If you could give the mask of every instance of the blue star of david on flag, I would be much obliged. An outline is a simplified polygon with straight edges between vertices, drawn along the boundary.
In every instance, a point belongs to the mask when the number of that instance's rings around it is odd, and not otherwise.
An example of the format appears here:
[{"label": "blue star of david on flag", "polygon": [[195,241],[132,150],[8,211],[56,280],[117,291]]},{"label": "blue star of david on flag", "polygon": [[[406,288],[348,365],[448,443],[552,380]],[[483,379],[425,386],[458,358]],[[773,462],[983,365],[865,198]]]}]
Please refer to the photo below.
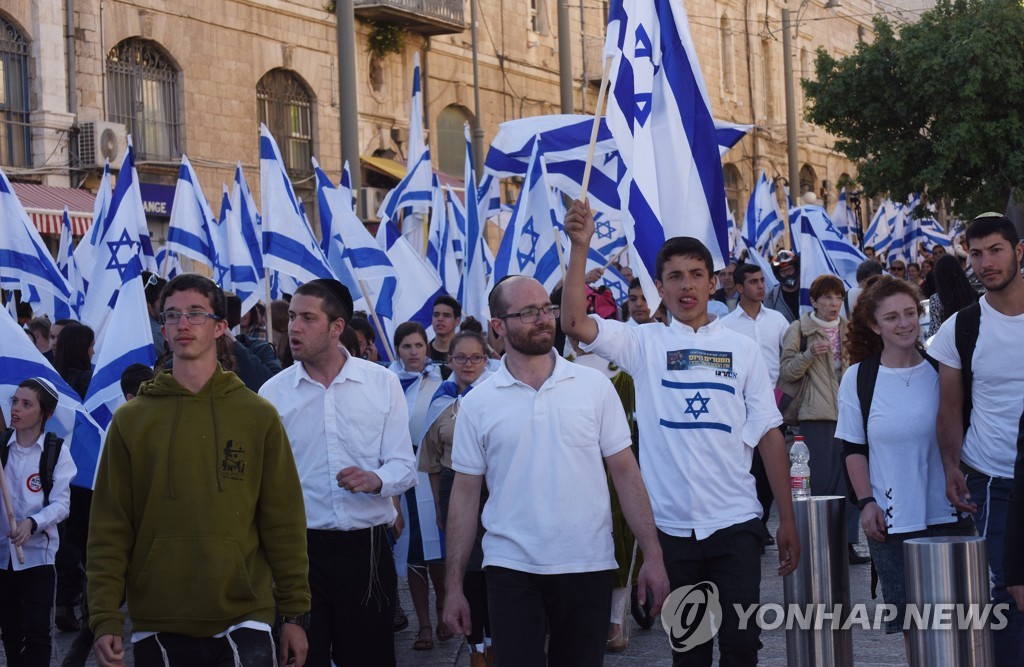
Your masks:
[{"label": "blue star of david on flag", "polygon": [[596,223],[595,230],[599,239],[609,240],[613,238],[614,231],[611,222],[605,219],[602,219]]},{"label": "blue star of david on flag", "polygon": [[[520,239],[520,245],[517,251],[517,258],[520,270],[525,270],[526,266],[536,262],[536,249],[540,235],[534,231],[534,221],[532,217],[524,225]],[[528,251],[523,252],[523,243],[524,239],[529,245]]]},{"label": "blue star of david on flag", "polygon": [[[698,391],[693,397],[684,399],[687,404],[687,409],[683,412],[686,414],[692,415],[695,420],[699,419],[700,415],[709,413],[707,406],[710,401],[710,397],[702,397],[701,393]],[[699,407],[694,407],[698,404],[699,402]]]},{"label": "blue star of david on flag", "polygon": [[[137,243],[131,240],[126,228],[117,240],[112,242],[106,242],[111,255],[105,268],[117,270],[120,278],[123,280],[125,272],[130,267],[132,260],[136,258],[133,248]],[[122,263],[119,258],[119,253],[122,248],[127,248],[129,252],[127,260]]]}]

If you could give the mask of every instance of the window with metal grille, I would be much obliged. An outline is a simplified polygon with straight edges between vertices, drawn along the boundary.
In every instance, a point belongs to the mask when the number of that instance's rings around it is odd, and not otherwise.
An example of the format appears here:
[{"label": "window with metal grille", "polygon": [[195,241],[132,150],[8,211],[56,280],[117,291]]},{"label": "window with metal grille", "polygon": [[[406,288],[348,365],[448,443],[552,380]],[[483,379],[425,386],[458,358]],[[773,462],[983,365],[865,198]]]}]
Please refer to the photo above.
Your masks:
[{"label": "window with metal grille", "polygon": [[284,69],[274,69],[262,77],[256,85],[258,122],[265,123],[279,145],[286,168],[291,176],[307,176],[312,173],[313,137],[312,117],[313,97],[305,83],[296,74]]},{"label": "window with metal grille", "polygon": [[110,121],[126,124],[131,131],[136,157],[142,159],[166,159],[180,157],[181,151],[180,107],[178,97],[178,71],[156,42],[138,38],[130,38],[119,43],[108,53],[106,62],[108,85],[108,117]]},{"label": "window with metal grille", "polygon": [[31,166],[28,59],[29,45],[15,26],[0,16],[0,163],[6,166],[21,167]]}]

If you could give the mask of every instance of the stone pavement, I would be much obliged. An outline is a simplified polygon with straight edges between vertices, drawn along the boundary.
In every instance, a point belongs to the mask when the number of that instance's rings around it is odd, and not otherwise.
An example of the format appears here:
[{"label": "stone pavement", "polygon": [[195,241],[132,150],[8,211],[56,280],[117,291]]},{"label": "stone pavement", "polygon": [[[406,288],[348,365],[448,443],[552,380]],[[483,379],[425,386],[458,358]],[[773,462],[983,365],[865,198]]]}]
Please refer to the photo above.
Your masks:
[{"label": "stone pavement", "polygon": [[[403,607],[410,618],[410,626],[395,636],[398,665],[422,667],[469,666],[468,648],[460,636],[444,643],[435,640],[434,649],[427,651],[412,651],[417,625],[405,582],[400,584]],[[608,654],[604,664],[610,667],[640,665],[653,667],[671,664],[671,650],[666,636],[659,622],[649,630],[642,630],[626,615],[633,628],[630,646],[623,654]],[[906,664],[901,634],[887,635],[880,631],[855,629],[853,631],[853,648],[855,664],[861,667],[888,667]],[[774,573],[777,566],[777,548],[769,547],[762,559],[762,603],[783,603],[782,580]],[[775,667],[786,665],[786,646],[784,629],[762,632],[763,649],[760,653],[760,664]],[[870,565],[851,566],[850,581],[852,603],[868,603],[872,615],[874,604],[870,598]],[[73,633],[57,632],[53,666],[59,666],[73,638]],[[862,553],[868,552],[863,541],[859,548]],[[774,535],[774,520],[769,527]],[[87,665],[96,665],[91,657]],[[6,664],[0,657],[0,665]]]}]

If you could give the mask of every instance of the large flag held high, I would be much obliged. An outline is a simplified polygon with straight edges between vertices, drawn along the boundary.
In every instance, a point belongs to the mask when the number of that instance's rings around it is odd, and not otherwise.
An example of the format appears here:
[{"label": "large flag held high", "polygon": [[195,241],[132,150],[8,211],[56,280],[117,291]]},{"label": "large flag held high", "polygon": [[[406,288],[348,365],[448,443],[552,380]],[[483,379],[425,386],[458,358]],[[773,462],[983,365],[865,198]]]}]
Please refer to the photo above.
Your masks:
[{"label": "large flag held high", "polygon": [[558,230],[561,222],[547,182],[540,142],[536,142],[527,177],[495,259],[494,284],[509,275],[521,274],[536,278],[550,293],[564,276],[558,244],[562,241]]},{"label": "large flag held high", "polygon": [[265,125],[261,123],[260,156],[261,198],[263,207],[262,234],[265,267],[291,277],[300,283],[322,278],[334,278],[320,244],[315,238],[289,180],[277,143]]},{"label": "large flag held high", "polygon": [[166,247],[182,256],[188,257],[209,267],[213,272],[213,280],[226,289],[230,289],[230,285],[224,286],[224,278],[230,268],[225,257],[221,258],[222,249],[217,246],[218,224],[203,192],[196,174],[186,156],[182,155],[169,225]]},{"label": "large flag held high", "polygon": [[715,125],[684,8],[678,0],[624,0],[619,7],[610,7],[606,56],[613,55],[607,116],[609,128],[629,172],[618,187],[625,217],[633,219],[633,227],[627,231],[643,270],[638,273],[653,309],[658,301],[652,280],[657,252],[668,237],[689,236],[701,240],[711,253],[716,270],[724,267],[728,251],[726,199]]},{"label": "large flag held high", "polygon": [[774,181],[769,181],[766,174],[762,171],[754,190],[749,200],[743,227],[743,237],[747,247],[765,256],[770,256],[778,242],[781,238],[785,228],[785,220],[780,211]]},{"label": "large flag held high", "polygon": [[[465,208],[466,216],[464,238],[465,242],[464,251],[463,276],[458,297],[463,309],[464,316],[472,316],[481,322],[486,322],[491,318],[487,300],[487,279],[485,250],[486,244],[483,234],[484,224],[478,207],[470,205]],[[464,128],[466,157],[464,175],[466,202],[479,201],[471,141],[468,123]]]},{"label": "large flag held high", "polygon": [[77,475],[73,481],[75,485],[92,489],[94,481],[96,468],[102,443],[102,431],[82,405],[78,393],[67,384],[37,349],[15,320],[7,314],[0,312],[0,404],[5,422],[10,423],[11,398],[22,381],[35,377],[42,377],[54,385],[58,393],[58,404],[55,413],[46,423],[46,430],[54,433],[65,440],[77,468]]},{"label": "large flag held high", "polygon": [[230,210],[226,220],[227,226],[225,231],[227,259],[230,266],[230,277],[233,290],[242,301],[241,311],[244,315],[264,297],[265,291],[263,257],[261,242],[261,222],[251,192],[243,174],[241,164],[237,163],[234,182],[230,200]]}]

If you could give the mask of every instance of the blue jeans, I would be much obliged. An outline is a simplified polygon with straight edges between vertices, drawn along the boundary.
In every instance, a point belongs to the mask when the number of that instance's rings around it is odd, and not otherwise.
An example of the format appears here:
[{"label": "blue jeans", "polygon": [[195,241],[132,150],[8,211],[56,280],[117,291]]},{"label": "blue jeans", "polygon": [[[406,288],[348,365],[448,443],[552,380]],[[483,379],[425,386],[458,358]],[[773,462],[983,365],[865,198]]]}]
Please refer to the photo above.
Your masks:
[{"label": "blue jeans", "polygon": [[965,475],[972,502],[977,504],[977,511],[973,516],[978,534],[986,538],[988,559],[992,586],[991,600],[996,604],[1005,603],[1010,606],[1006,614],[1008,623],[1003,629],[993,631],[995,665],[1024,665],[1024,615],[1018,610],[1015,602],[1006,587],[1003,569],[1003,554],[1008,502],[1013,484],[1013,479],[989,477],[973,470]]}]

